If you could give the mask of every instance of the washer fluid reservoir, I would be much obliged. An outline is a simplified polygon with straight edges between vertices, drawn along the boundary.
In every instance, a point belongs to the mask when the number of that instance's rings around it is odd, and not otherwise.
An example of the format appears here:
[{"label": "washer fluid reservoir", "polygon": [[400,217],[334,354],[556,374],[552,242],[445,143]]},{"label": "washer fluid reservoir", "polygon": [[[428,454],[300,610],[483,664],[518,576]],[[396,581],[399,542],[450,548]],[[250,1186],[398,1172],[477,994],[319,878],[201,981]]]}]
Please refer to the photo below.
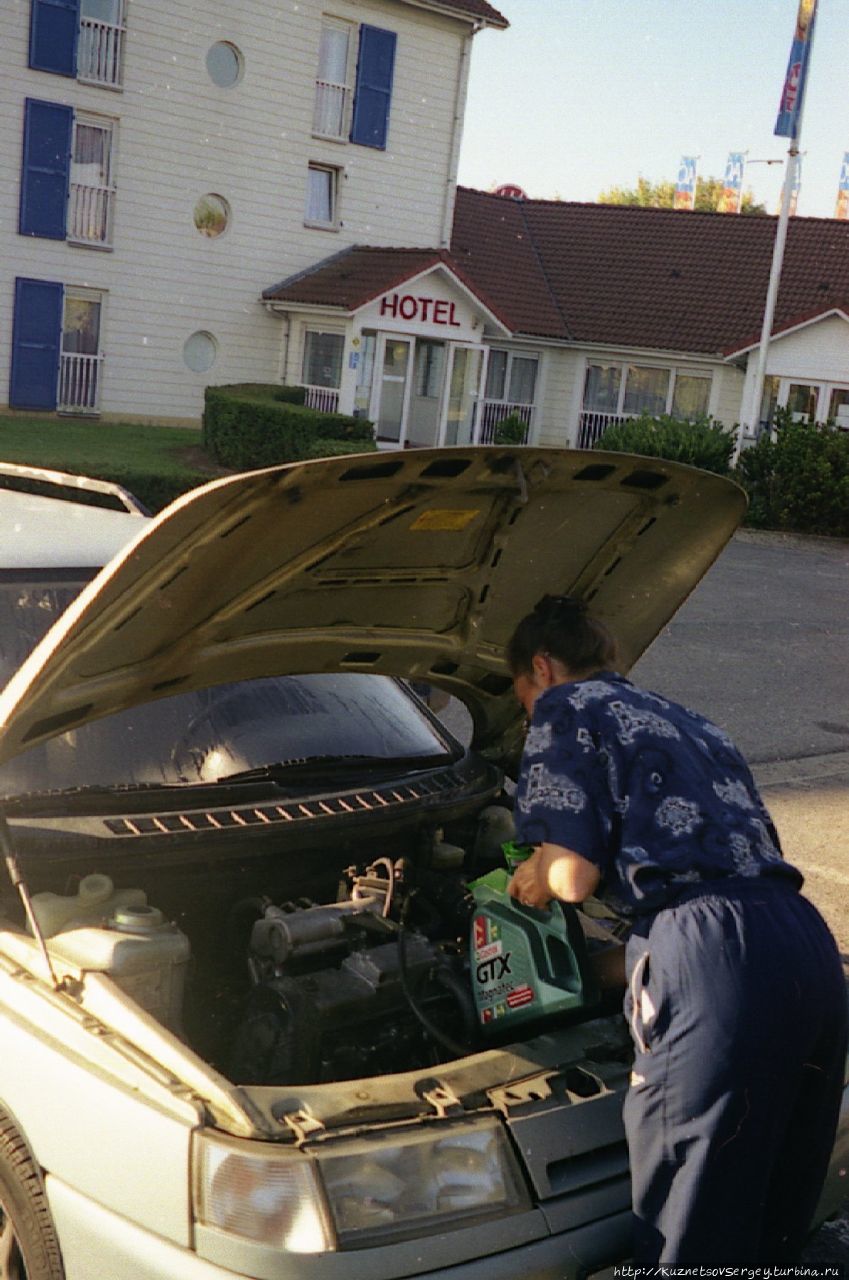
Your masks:
[{"label": "washer fluid reservoir", "polygon": [[132,888],[116,890],[112,880],[107,874],[93,873],[84,877],[80,882],[77,893],[69,895],[62,895],[50,892],[35,893],[31,900],[33,911],[43,935],[49,938],[60,932],[86,925],[103,924],[120,906],[139,907],[147,904],[147,896],[144,890]]}]

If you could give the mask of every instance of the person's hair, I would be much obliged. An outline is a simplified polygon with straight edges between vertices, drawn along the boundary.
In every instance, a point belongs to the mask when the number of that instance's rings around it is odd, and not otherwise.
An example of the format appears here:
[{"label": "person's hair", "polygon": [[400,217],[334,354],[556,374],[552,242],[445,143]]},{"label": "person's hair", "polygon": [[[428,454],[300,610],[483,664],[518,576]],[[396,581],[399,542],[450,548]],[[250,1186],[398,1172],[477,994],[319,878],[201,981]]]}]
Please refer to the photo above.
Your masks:
[{"label": "person's hair", "polygon": [[545,595],[532,611],[519,622],[506,647],[507,661],[514,676],[531,674],[533,667],[533,659],[536,654],[544,654],[559,661],[572,673],[578,675],[615,666],[617,653],[615,640],[604,624],[588,614],[585,603],[577,597]]}]

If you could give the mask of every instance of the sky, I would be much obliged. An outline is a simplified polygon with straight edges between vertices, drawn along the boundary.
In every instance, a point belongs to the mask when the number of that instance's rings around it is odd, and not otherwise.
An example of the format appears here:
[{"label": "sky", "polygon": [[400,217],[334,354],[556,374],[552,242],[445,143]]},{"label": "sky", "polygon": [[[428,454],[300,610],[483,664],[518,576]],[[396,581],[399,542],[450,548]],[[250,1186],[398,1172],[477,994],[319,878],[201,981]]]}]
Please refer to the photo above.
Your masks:
[{"label": "sky", "polygon": [[[788,141],[773,134],[798,8],[798,0],[490,0],[511,23],[507,31],[486,29],[474,38],[459,179],[462,184],[488,190],[501,183],[517,183],[530,197],[593,201],[609,186],[634,186],[640,174],[651,181],[675,180],[681,155],[699,155],[699,174],[722,177],[729,151],[749,151],[745,184],[772,214],[777,211],[784,166],[751,162],[786,158]],[[833,217],[842,156],[849,148],[849,0],[819,0],[801,137],[802,176],[798,215]]]}]

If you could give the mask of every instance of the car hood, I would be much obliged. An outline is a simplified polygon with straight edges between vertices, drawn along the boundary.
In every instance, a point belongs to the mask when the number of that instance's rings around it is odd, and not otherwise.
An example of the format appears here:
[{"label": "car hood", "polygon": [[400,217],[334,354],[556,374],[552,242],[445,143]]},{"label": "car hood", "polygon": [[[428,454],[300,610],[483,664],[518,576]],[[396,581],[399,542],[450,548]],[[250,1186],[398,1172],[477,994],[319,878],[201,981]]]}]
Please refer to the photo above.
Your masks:
[{"label": "car hood", "polygon": [[503,651],[514,625],[546,593],[574,593],[584,597],[619,639],[622,672],[629,669],[702,577],[744,515],[746,495],[730,481],[686,466],[623,454],[496,446],[370,454],[279,467],[218,480],[181,498],[141,531],[84,589],[0,694],[0,761],[89,721],[168,694],[264,675],[350,670],[404,676],[440,685],[466,702],[475,721],[474,746],[503,762],[516,757],[522,728]]}]

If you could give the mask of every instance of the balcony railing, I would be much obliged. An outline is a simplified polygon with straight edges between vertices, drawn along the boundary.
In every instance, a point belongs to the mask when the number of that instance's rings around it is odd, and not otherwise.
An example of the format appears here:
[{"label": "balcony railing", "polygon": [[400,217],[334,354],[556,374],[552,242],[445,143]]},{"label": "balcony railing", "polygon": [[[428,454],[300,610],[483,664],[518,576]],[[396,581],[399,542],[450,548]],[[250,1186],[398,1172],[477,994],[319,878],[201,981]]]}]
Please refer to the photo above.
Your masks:
[{"label": "balcony railing", "polygon": [[317,80],[313,121],[313,133],[335,139],[343,138],[345,131],[345,127],[348,86],[337,83]]},{"label": "balcony railing", "polygon": [[481,405],[479,442],[483,444],[490,444],[494,442],[496,426],[506,418],[514,414],[518,415],[525,424],[526,429],[523,444],[527,442],[533,417],[534,406],[529,404],[513,403],[494,400],[484,400]]},{"label": "balcony railing", "polygon": [[306,395],[305,400],[306,407],[323,412],[332,413],[338,411],[339,397],[339,390],[313,386],[305,386]]},{"label": "balcony railing", "polygon": [[577,447],[582,448],[592,448],[600,438],[608,426],[626,421],[638,415],[628,413],[622,414],[592,411],[584,409],[580,414]]},{"label": "balcony railing", "polygon": [[101,374],[102,356],[62,352],[60,362],[58,397],[57,407],[59,411],[70,412],[94,412],[98,409]]},{"label": "balcony railing", "polygon": [[77,60],[77,79],[118,88],[122,84],[123,50],[125,31],[123,24],[115,24],[96,20],[81,16]]},{"label": "balcony railing", "polygon": [[69,240],[89,244],[111,245],[112,237],[112,204],[114,189],[80,184],[71,182],[69,195],[67,236]]}]

